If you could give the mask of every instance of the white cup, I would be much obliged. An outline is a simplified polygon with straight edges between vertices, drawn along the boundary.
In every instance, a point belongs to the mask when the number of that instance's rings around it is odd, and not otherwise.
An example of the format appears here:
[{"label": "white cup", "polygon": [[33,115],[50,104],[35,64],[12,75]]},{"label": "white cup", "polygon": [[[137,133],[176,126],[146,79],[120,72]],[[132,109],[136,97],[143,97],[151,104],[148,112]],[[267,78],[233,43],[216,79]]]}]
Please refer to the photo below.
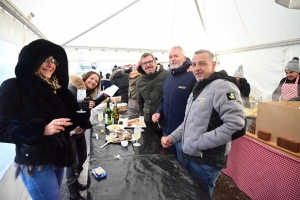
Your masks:
[{"label": "white cup", "polygon": [[126,127],[128,126],[128,118],[125,118],[121,121],[123,121],[123,126]]},{"label": "white cup", "polygon": [[123,147],[127,147],[128,145],[128,141],[121,141],[122,148]]}]

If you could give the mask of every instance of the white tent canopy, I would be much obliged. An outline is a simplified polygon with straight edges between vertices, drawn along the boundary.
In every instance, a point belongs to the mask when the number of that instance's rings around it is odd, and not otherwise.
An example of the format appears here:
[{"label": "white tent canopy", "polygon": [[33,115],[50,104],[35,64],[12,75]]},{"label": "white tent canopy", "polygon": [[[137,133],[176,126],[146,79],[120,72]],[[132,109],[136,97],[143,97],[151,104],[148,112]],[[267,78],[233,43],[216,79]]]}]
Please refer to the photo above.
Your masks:
[{"label": "white tent canopy", "polygon": [[[70,73],[76,73],[80,64],[84,61],[88,62],[97,61],[101,71],[111,68],[115,65],[136,64],[143,52],[152,52],[165,66],[168,62],[168,50],[175,45],[180,45],[185,49],[187,57],[192,57],[194,51],[200,49],[209,49],[217,55],[217,70],[224,69],[231,75],[241,63],[244,67],[245,76],[252,86],[252,95],[256,96],[264,94],[270,95],[284,75],[283,70],[285,64],[295,56],[300,57],[300,10],[286,8],[276,3],[272,0],[65,0],[39,1],[29,0],[25,1],[19,0],[1,0],[0,6],[10,9],[10,13],[22,19],[30,29],[41,37],[65,47],[70,61]],[[17,39],[5,28],[16,22],[5,22],[1,21],[0,37],[7,34],[9,38],[3,37],[14,44]],[[33,37],[23,36],[22,42],[17,44],[19,48],[32,41]],[[293,5],[290,3],[280,3],[284,5]]]}]

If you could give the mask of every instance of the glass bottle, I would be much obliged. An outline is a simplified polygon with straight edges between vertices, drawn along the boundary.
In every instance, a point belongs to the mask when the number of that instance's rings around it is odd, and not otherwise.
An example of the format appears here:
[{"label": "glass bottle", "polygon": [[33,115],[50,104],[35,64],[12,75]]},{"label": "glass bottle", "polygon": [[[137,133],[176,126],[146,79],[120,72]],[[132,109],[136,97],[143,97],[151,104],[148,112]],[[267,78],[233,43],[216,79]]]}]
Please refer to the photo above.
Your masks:
[{"label": "glass bottle", "polygon": [[113,124],[118,124],[119,118],[119,114],[117,106],[117,102],[115,100],[114,105],[114,106],[112,114]]},{"label": "glass bottle", "polygon": [[110,108],[110,101],[107,101],[107,109],[106,107],[104,114],[105,112],[105,128],[109,125],[113,124],[112,123],[112,110]]}]

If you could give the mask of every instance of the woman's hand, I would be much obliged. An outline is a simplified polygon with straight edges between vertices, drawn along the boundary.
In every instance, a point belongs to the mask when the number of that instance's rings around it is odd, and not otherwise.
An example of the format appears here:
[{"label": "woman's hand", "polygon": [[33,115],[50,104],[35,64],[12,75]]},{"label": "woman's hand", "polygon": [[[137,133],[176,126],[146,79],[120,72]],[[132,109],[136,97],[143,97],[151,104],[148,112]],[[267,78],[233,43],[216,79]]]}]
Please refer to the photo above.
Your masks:
[{"label": "woman's hand", "polygon": [[69,118],[60,118],[52,120],[49,124],[45,126],[44,134],[45,136],[50,135],[52,135],[60,132],[65,130],[64,126],[65,127],[72,125],[74,123],[71,123]]},{"label": "woman's hand", "polygon": [[83,133],[85,129],[80,128],[82,127],[77,126],[75,129],[70,132],[71,137],[73,135],[74,135]]},{"label": "woman's hand", "polygon": [[93,101],[89,101],[89,109],[93,109],[91,108],[95,107],[95,102]]}]

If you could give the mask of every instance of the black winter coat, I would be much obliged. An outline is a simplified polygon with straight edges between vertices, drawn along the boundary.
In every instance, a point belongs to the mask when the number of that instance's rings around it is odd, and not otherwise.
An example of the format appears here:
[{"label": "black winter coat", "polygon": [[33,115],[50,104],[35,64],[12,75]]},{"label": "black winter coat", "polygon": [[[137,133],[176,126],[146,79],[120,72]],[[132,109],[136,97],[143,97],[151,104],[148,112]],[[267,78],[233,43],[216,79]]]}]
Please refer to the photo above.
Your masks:
[{"label": "black winter coat", "polygon": [[128,103],[128,97],[129,79],[129,75],[126,73],[125,73],[123,69],[118,69],[112,73],[109,78],[110,78],[111,82],[111,85],[115,85],[119,88],[115,94],[113,95],[116,96],[121,96],[121,101],[125,103]]},{"label": "black winter coat", "polygon": [[247,80],[248,79],[242,78],[244,79],[240,79],[240,81],[238,87],[240,91],[243,102],[244,107],[249,108],[250,108],[250,106],[249,95],[251,90],[250,85]]},{"label": "black winter coat", "polygon": [[[36,40],[23,48],[19,56],[19,60],[15,69],[16,77],[7,80],[3,82],[0,88],[0,142],[13,143],[16,145],[16,153],[15,162],[19,164],[32,165],[36,165],[53,164],[57,167],[72,166],[72,151],[69,134],[76,126],[80,126],[84,128],[90,128],[92,123],[81,119],[82,115],[77,114],[78,104],[71,92],[67,89],[68,79],[68,66],[67,57],[63,48],[48,41],[44,40]],[[57,78],[61,88],[56,90],[56,95],[48,83],[32,73],[40,66],[35,64],[40,60],[46,58],[50,55],[54,56],[60,63],[54,72]],[[45,126],[53,120],[59,118],[70,118],[73,125],[65,128],[65,131],[48,136],[44,135]]]}]

